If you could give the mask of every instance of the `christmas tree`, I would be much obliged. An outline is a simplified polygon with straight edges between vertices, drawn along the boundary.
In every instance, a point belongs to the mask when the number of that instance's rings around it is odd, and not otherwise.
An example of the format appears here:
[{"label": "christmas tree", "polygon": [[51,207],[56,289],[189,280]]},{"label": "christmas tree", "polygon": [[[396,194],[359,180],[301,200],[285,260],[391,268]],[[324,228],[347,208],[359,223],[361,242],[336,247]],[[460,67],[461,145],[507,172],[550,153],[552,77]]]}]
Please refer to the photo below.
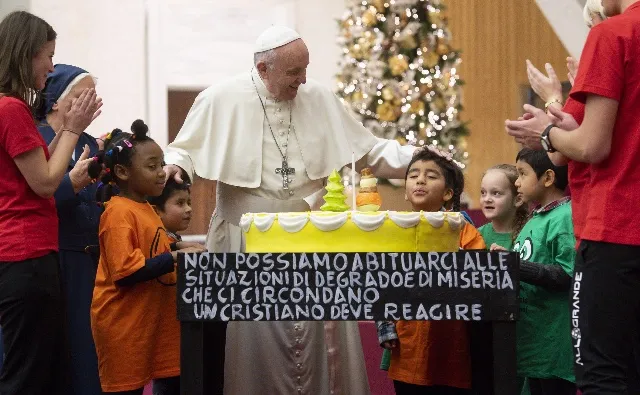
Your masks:
[{"label": "christmas tree", "polygon": [[338,172],[335,169],[328,178],[327,184],[325,188],[327,192],[324,197],[325,204],[320,207],[321,211],[341,212],[349,210],[349,206],[345,203],[346,197],[344,190],[344,186],[341,182],[341,178]]},{"label": "christmas tree", "polygon": [[458,78],[457,69],[460,62],[460,53],[451,47],[451,38],[442,0],[348,0],[348,10],[340,21],[339,43],[343,46],[344,53],[340,61],[341,71],[338,75],[338,94],[343,102],[354,111],[366,127],[379,137],[398,140],[402,144],[435,145],[444,151],[448,151],[464,167],[467,157],[465,137],[468,133],[466,125],[460,121],[462,81]]}]

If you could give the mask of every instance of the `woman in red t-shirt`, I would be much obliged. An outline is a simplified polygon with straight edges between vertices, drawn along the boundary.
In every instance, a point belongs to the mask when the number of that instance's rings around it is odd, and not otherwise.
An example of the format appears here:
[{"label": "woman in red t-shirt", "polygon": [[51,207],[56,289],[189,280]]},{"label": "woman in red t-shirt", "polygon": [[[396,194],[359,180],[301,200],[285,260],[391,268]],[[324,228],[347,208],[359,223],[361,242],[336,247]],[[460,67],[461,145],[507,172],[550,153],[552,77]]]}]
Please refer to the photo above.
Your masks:
[{"label": "woman in red t-shirt", "polygon": [[[569,97],[563,106],[562,86],[552,66],[548,62],[545,66],[548,75],[544,75],[527,59],[527,72],[529,81],[533,89],[544,102],[546,107],[562,108],[564,112],[571,114],[578,124],[582,123],[584,116],[584,104]],[[590,178],[589,168],[591,164],[570,160],[558,152],[548,154],[552,161],[557,165],[567,164],[569,175],[569,188],[571,195],[571,200],[574,230],[578,246],[580,239],[580,234],[586,219],[586,210],[588,206],[588,192],[586,188]],[[606,19],[600,0],[590,0],[585,4],[583,15],[588,28],[592,28]],[[572,85],[578,68],[578,62],[575,58],[567,57],[568,77]]]},{"label": "woman in red t-shirt", "polygon": [[79,136],[99,113],[100,101],[93,90],[85,90],[64,117],[64,123],[56,137],[48,147],[39,133],[32,114],[49,73],[53,71],[52,60],[55,48],[56,33],[47,22],[27,12],[18,11],[10,14],[0,23],[0,321],[5,349],[5,359],[0,380],[0,393],[5,395],[22,394],[66,394],[65,384],[68,375],[64,355],[69,354],[65,345],[64,316],[57,261],[58,241],[58,222],[53,195],[64,175]]}]

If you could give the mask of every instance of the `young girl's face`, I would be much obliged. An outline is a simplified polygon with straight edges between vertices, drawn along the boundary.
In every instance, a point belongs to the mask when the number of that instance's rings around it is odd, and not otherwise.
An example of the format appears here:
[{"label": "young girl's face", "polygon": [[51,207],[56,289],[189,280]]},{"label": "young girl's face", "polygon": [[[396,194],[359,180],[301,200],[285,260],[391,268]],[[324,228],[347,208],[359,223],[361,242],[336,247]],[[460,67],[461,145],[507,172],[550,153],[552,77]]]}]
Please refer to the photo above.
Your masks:
[{"label": "young girl's face", "polygon": [[412,164],[408,172],[405,189],[405,197],[412,205],[414,211],[439,211],[453,196],[452,188],[446,188],[444,175],[442,169],[433,161],[423,161],[419,160]]},{"label": "young girl's face", "polygon": [[517,206],[517,197],[513,192],[514,186],[510,185],[509,180],[502,170],[493,169],[488,171],[484,176],[481,182],[481,208],[484,215],[489,221],[492,221],[510,217],[515,213]]},{"label": "young girl's face", "polygon": [[187,190],[176,190],[167,200],[164,206],[164,209],[157,209],[158,213],[166,229],[171,232],[176,233],[187,229],[190,223],[192,210],[191,205],[190,192]]},{"label": "young girl's face", "polygon": [[165,180],[165,173],[163,169],[163,152],[159,145],[153,141],[145,141],[135,145],[133,155],[131,159],[131,166],[116,165],[115,169],[117,178],[122,181],[118,183],[120,190],[133,199],[139,201],[144,201],[149,196],[157,196],[161,195],[164,188]]}]

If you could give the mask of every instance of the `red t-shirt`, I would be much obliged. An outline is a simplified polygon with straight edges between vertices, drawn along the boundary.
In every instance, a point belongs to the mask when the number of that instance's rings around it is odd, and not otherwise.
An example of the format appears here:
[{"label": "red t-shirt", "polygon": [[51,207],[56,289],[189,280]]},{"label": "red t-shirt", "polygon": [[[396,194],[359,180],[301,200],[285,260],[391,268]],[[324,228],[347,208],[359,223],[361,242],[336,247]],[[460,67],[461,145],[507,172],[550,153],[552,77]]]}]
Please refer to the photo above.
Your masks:
[{"label": "red t-shirt", "polygon": [[580,235],[582,239],[629,245],[640,245],[640,212],[637,208],[640,194],[640,126],[640,37],[640,2],[635,2],[623,14],[606,20],[591,29],[581,56],[579,69],[571,95],[575,99],[585,104],[588,93],[613,99],[620,102],[613,130],[611,152],[608,158],[601,162],[590,166],[589,199],[586,221]]},{"label": "red t-shirt", "polygon": [[[580,238],[580,234],[585,222],[588,205],[588,190],[585,189],[589,181],[590,175],[589,169],[590,164],[569,160],[568,165],[569,188],[571,195],[572,214],[574,227],[574,232],[577,240]],[[571,114],[578,124],[582,123],[584,116],[584,111],[585,105],[569,97],[566,102],[563,108],[564,112]]]},{"label": "red t-shirt", "polygon": [[14,162],[16,156],[37,148],[43,147],[47,161],[49,157],[47,146],[37,129],[28,106],[20,100],[10,97],[0,97],[0,262],[14,262],[39,257],[58,250],[58,222],[54,198],[41,198],[32,190]]}]

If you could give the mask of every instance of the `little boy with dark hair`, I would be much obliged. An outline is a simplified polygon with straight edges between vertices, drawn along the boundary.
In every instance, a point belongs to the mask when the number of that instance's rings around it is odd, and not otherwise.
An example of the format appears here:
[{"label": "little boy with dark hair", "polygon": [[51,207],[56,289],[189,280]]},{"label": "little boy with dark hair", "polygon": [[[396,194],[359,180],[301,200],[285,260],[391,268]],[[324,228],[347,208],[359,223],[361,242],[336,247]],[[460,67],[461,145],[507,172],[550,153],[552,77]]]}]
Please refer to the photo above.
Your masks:
[{"label": "little boy with dark hair", "polygon": [[513,249],[520,254],[521,261],[520,308],[521,313],[517,332],[518,376],[528,379],[531,395],[575,395],[576,389],[573,368],[573,352],[571,338],[570,304],[569,297],[575,261],[575,238],[573,229],[570,200],[564,192],[568,182],[567,168],[554,166],[545,152],[525,148],[518,153],[516,160],[518,176],[515,184],[525,203],[536,203],[537,207],[515,240]]}]

